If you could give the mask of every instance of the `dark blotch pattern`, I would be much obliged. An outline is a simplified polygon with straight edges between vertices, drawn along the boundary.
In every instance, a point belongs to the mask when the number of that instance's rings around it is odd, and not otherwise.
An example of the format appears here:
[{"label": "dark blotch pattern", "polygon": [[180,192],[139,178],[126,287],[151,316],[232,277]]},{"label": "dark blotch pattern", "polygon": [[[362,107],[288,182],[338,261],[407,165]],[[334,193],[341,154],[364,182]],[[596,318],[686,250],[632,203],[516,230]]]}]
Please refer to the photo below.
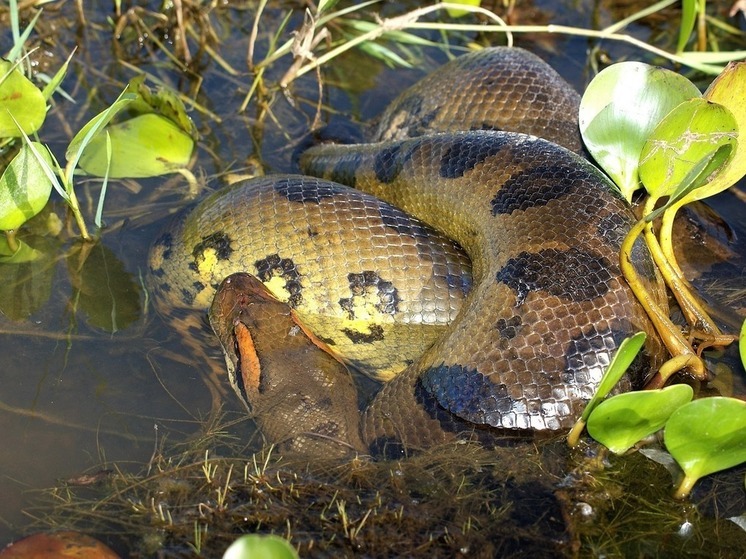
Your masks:
[{"label": "dark blotch pattern", "polygon": [[190,290],[186,289],[182,289],[181,292],[181,298],[183,302],[186,306],[192,306],[194,299],[194,295]]},{"label": "dark blotch pattern", "polygon": [[369,326],[369,332],[366,333],[346,328],[341,331],[355,344],[369,344],[377,341],[381,341],[385,339],[383,328],[379,325],[373,325]]},{"label": "dark blotch pattern", "polygon": [[365,271],[361,273],[352,273],[348,274],[348,281],[352,297],[348,298],[340,298],[339,304],[348,314],[351,320],[355,318],[355,314],[354,310],[355,304],[354,297],[359,297],[364,296],[374,290],[378,300],[375,306],[378,311],[385,314],[393,315],[398,311],[398,307],[400,300],[398,293],[392,282],[382,279],[375,271]]},{"label": "dark blotch pattern", "polygon": [[279,194],[292,202],[305,203],[309,202],[318,204],[323,199],[335,196],[339,192],[339,187],[327,182],[312,181],[302,177],[290,177],[274,181],[274,190]]},{"label": "dark blotch pattern", "polygon": [[440,404],[462,419],[476,423],[495,425],[502,425],[501,417],[512,410],[515,402],[508,394],[507,387],[503,384],[495,384],[477,370],[459,365],[449,365],[441,364],[425,371],[421,379],[424,388],[437,399]]},{"label": "dark blotch pattern", "polygon": [[453,433],[462,433],[474,430],[475,425],[461,419],[441,406],[436,397],[427,390],[423,385],[421,379],[415,383],[414,390],[415,399],[419,408],[427,414],[429,418],[438,421],[440,427],[443,431]]},{"label": "dark blotch pattern", "polygon": [[579,181],[587,181],[588,175],[579,168],[553,163],[547,163],[547,165],[538,166],[522,171],[511,177],[504,183],[491,202],[492,215],[509,214],[516,210],[523,211],[530,207],[544,206],[553,200],[559,199],[570,194]]},{"label": "dark blotch pattern", "polygon": [[162,258],[166,260],[170,259],[172,255],[173,241],[173,235],[170,233],[165,233],[155,241],[154,246],[159,246],[163,247]]},{"label": "dark blotch pattern", "polygon": [[256,275],[262,282],[266,283],[275,277],[282,277],[285,281],[285,288],[289,295],[288,304],[295,309],[302,301],[302,286],[300,280],[300,275],[295,264],[291,258],[282,258],[277,254],[271,254],[265,258],[255,261]]},{"label": "dark blotch pattern", "polygon": [[192,252],[195,263],[201,259],[205,251],[212,249],[216,252],[217,260],[228,260],[233,252],[231,245],[231,238],[221,230],[210,235],[203,237],[201,242],[196,245]]},{"label": "dark blotch pattern", "polygon": [[402,144],[398,143],[382,149],[376,154],[374,162],[374,170],[377,180],[384,184],[390,184],[396,179],[401,172],[407,158],[401,155]]},{"label": "dark blotch pattern", "polygon": [[446,178],[456,178],[461,177],[488,158],[500,152],[506,146],[507,140],[504,136],[484,134],[476,137],[470,136],[461,137],[452,143],[441,159],[440,176]]},{"label": "dark blotch pattern", "polygon": [[574,301],[587,301],[603,295],[608,291],[612,275],[609,269],[611,264],[606,258],[593,253],[574,248],[563,251],[552,248],[533,253],[523,252],[510,259],[496,275],[497,281],[504,283],[516,292],[516,306],[522,304],[529,292],[540,290],[546,291],[555,296]]}]

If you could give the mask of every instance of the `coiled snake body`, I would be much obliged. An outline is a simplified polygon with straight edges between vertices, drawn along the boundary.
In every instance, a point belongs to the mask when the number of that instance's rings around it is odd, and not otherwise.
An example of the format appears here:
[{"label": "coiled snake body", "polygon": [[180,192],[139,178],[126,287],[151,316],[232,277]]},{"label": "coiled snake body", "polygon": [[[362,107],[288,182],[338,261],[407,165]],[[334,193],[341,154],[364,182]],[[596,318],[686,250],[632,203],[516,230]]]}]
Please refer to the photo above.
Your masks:
[{"label": "coiled snake body", "polygon": [[[322,179],[296,175],[271,176],[242,183],[213,194],[156,241],[150,258],[151,274],[164,304],[206,308],[221,280],[233,272],[247,272],[260,279],[283,303],[267,297],[249,276],[228,279],[212,305],[211,322],[225,349],[232,384],[274,442],[287,441],[296,448],[372,450],[431,445],[474,430],[553,430],[569,428],[594,390],[620,340],[639,330],[653,330],[622,276],[618,264],[620,244],[635,218],[603,174],[581,157],[576,121],[578,96],[549,66],[522,49],[495,48],[460,57],[401,95],[384,114],[371,145],[318,145],[301,156],[303,170]],[[333,358],[319,356],[320,348],[386,383],[359,417],[354,387]],[[662,352],[658,339],[651,334],[643,358],[622,383],[621,390],[640,385],[643,375],[658,364]],[[656,273],[643,245],[634,250],[635,266],[655,289]],[[472,273],[459,247],[393,206],[398,207],[457,241],[472,261]],[[288,364],[303,362],[304,373],[294,378]],[[340,181],[394,205],[343,186]],[[288,348],[288,362],[283,362],[281,344]],[[415,327],[414,341],[407,339],[409,326]]]}]

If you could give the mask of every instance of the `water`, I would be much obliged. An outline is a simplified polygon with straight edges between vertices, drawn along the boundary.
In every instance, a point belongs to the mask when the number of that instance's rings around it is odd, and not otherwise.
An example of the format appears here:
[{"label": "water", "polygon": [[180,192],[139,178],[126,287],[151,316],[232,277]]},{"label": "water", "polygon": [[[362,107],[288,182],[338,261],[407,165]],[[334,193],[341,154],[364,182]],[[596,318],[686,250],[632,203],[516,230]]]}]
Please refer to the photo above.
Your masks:
[{"label": "water", "polygon": [[[48,487],[108,468],[137,471],[165,445],[197,434],[215,405],[203,377],[204,363],[194,362],[170,327],[154,312],[143,283],[148,247],[171,214],[191,201],[183,180],[179,177],[113,184],[107,201],[106,228],[99,243],[84,260],[73,241],[45,241],[51,256],[44,267],[32,270],[2,270],[3,293],[0,297],[4,316],[0,322],[3,390],[0,394],[0,428],[4,442],[0,456],[0,546],[23,533],[29,518],[23,512],[31,500],[30,490]],[[138,70],[149,72],[196,100],[205,110],[190,110],[202,134],[193,168],[206,178],[205,191],[221,187],[228,173],[244,173],[260,161],[267,172],[288,170],[295,145],[314,120],[318,93],[313,75],[303,78],[293,90],[294,98],[278,96],[270,116],[262,119],[260,109],[251,104],[245,113],[237,114],[250,82],[244,64],[253,11],[239,7],[215,9],[209,17],[222,44],[216,49],[240,74],[232,76],[191,43],[194,71],[177,70],[150,41],[136,39],[150,32],[136,25],[138,13],[149,26],[157,26],[157,19],[135,8],[119,42],[113,40],[107,21],[112,9],[110,2],[86,2],[86,26],[79,25],[74,3],[67,2],[44,13],[39,30],[56,28],[54,44],[44,43],[38,60],[53,60],[48,73],[77,46],[73,66],[63,86],[78,102],[75,106],[59,97],[40,136],[61,159],[71,131],[114,99],[134,71],[117,61],[117,54]],[[329,67],[322,105],[364,121],[378,113],[396,93],[421,75],[422,71],[393,70],[355,51]],[[538,42],[522,42],[547,57],[578,89],[587,78],[585,39],[535,37]],[[742,274],[746,229],[732,194],[723,194],[716,205],[739,233],[736,249],[741,267],[724,265],[720,273],[735,278]],[[588,26],[592,17],[609,20],[609,12],[569,3],[566,10],[546,2],[561,19]],[[98,184],[81,180],[79,193],[90,225],[98,194]],[[240,407],[223,381],[227,397],[222,401],[229,420],[243,417]],[[444,59],[442,54],[427,50],[424,65],[431,69]],[[218,366],[222,363],[206,330],[203,339]],[[630,47],[605,44],[615,57],[631,53]],[[263,31],[277,24],[279,12],[269,10]],[[286,66],[270,69],[268,79],[279,78]],[[169,44],[173,29],[154,33]],[[250,425],[240,424],[237,433],[249,439]],[[7,51],[10,33],[4,33],[0,47]],[[54,211],[65,220],[64,208],[56,202]],[[44,230],[47,215],[37,220],[36,228]],[[291,20],[291,28],[300,22],[299,15]]]}]

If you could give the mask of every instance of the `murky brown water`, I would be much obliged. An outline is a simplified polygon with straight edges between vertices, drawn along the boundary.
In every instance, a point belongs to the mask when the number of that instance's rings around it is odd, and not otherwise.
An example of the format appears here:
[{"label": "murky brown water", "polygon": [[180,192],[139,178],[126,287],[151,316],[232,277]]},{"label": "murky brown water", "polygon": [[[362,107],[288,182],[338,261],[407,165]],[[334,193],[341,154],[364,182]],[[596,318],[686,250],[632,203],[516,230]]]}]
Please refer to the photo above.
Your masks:
[{"label": "murky brown water", "polygon": [[[0,430],[3,442],[0,459],[0,546],[23,533],[28,519],[22,512],[29,502],[28,492],[102,467],[139,468],[167,438],[173,442],[197,433],[213,405],[201,375],[202,363],[192,363],[173,333],[153,311],[142,283],[148,246],[171,213],[188,202],[184,180],[176,178],[114,184],[107,200],[106,231],[81,270],[79,254],[71,242],[51,243],[49,264],[34,270],[0,270],[0,353],[3,359],[0,398]],[[300,80],[292,100],[280,96],[272,107],[273,117],[258,125],[256,107],[237,113],[250,82],[244,61],[253,15],[252,2],[213,10],[208,17],[221,44],[215,48],[240,74],[233,77],[192,43],[194,73],[176,70],[150,40],[136,41],[135,15],[119,41],[114,39],[106,18],[111,17],[111,2],[85,2],[87,25],[79,24],[73,1],[48,7],[39,29],[48,34],[36,59],[52,61],[49,72],[77,46],[72,68],[64,86],[78,104],[58,98],[41,135],[61,159],[71,131],[112,101],[136,71],[116,61],[118,55],[140,70],[148,72],[195,99],[212,114],[191,111],[202,134],[193,170],[205,176],[208,189],[220,188],[225,172],[241,172],[260,159],[268,172],[288,170],[292,149],[314,119],[317,90],[312,76]],[[363,121],[376,114],[400,90],[444,59],[443,55],[429,49],[421,70],[393,70],[356,51],[327,68],[323,105]],[[579,90],[586,83],[586,40],[563,37],[536,37],[536,42],[519,41],[551,60]],[[607,10],[595,11],[589,2],[535,2],[549,7],[546,12],[518,11],[518,17],[551,17],[553,22],[589,26],[595,18],[605,24],[613,18]],[[715,203],[738,234],[732,248],[740,256],[733,263],[720,265],[717,273],[729,281],[743,276],[746,232],[741,203],[727,192]],[[98,184],[79,182],[90,224],[98,191]],[[627,46],[605,44],[614,57],[641,55]],[[224,403],[229,418],[240,417],[241,411],[231,392]],[[7,51],[10,33],[2,31],[0,50]],[[269,71],[270,80],[284,73],[285,63]],[[279,12],[269,12],[264,26],[270,29]],[[147,24],[157,26],[157,18],[140,12]],[[638,27],[637,32],[645,39],[651,31]],[[295,15],[289,28],[299,25],[300,15]],[[137,3],[157,11],[157,3]],[[64,217],[64,209],[57,203],[56,212]]]}]

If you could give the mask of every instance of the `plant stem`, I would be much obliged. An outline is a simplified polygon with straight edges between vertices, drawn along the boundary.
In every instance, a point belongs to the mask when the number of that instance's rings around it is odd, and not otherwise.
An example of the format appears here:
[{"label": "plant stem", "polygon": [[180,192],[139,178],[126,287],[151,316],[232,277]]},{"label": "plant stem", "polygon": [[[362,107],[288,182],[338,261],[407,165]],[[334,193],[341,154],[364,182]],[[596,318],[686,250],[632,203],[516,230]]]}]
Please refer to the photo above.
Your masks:
[{"label": "plant stem", "polygon": [[5,230],[6,239],[8,246],[12,253],[16,253],[18,251],[19,247],[18,241],[16,237],[16,229],[10,230]]},{"label": "plant stem", "polygon": [[74,189],[68,189],[69,202],[69,206],[73,214],[81,234],[82,239],[87,242],[91,242],[93,239],[89,234],[84,220],[80,208]]},{"label": "plant stem", "polygon": [[681,483],[675,492],[673,496],[677,499],[683,499],[687,497],[691,491],[694,485],[699,479],[686,474],[685,476]]},{"label": "plant stem", "polygon": [[652,298],[650,294],[641,281],[631,261],[631,254],[635,241],[643,232],[647,225],[644,220],[640,220],[630,231],[622,244],[620,258],[620,265],[624,276],[633,292],[650,319],[664,344],[674,358],[678,356],[690,356],[692,359],[685,359],[682,366],[687,365],[695,378],[704,379],[706,375],[706,370],[703,362],[695,353],[679,329],[670,319],[668,315]]}]

